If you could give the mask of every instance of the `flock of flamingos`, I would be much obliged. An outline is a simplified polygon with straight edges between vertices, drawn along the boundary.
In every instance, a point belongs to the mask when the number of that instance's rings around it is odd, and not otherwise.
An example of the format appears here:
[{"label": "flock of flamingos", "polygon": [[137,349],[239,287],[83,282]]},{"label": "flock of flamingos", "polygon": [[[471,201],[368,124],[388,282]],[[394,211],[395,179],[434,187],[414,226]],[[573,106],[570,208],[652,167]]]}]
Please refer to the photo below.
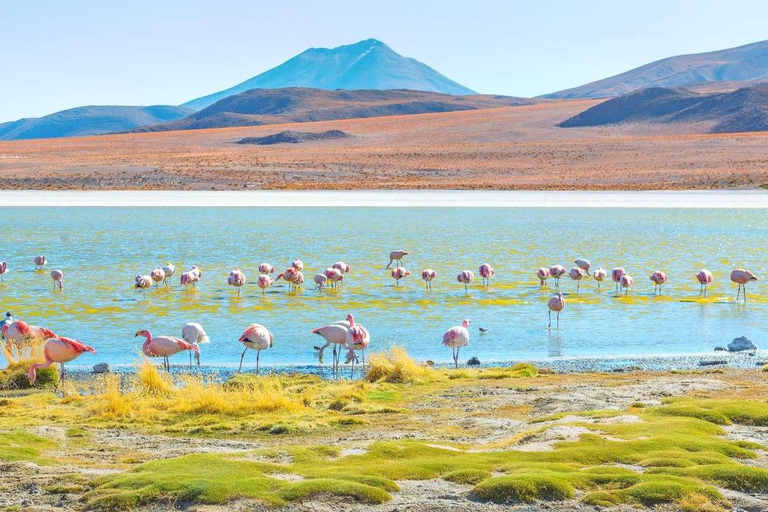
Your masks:
[{"label": "flock of flamingos", "polygon": [[[45,361],[32,364],[28,373],[30,383],[34,385],[37,377],[37,370],[47,368],[56,363],[60,364],[62,380],[64,376],[64,364],[73,360],[85,352],[96,353],[93,348],[79,341],[58,335],[43,327],[29,325],[7,313],[5,319],[0,322],[2,336],[5,340],[6,349],[12,360],[16,349],[21,359],[21,348],[32,340],[43,340]],[[312,330],[326,341],[324,345],[315,347],[321,364],[326,347],[333,347],[333,372],[338,371],[341,357],[345,355],[346,363],[351,363],[353,373],[359,350],[364,365],[364,352],[370,342],[370,334],[365,327],[355,322],[353,315],[349,314],[345,319]],[[141,350],[147,357],[162,357],[164,369],[170,370],[169,357],[183,351],[190,351],[190,366],[193,352],[199,365],[199,344],[210,342],[206,333],[199,323],[187,323],[182,330],[182,338],[170,336],[153,336],[149,330],[138,331],[134,336],[146,338]],[[606,270],[598,268],[590,275],[591,263],[584,259],[576,259],[574,268],[569,271],[561,265],[538,269],[537,274],[541,287],[545,287],[549,278],[553,279],[557,289],[561,278],[567,273],[576,283],[578,292],[581,279],[591,276],[599,286],[609,276]],[[292,288],[302,287],[304,281],[302,260],[295,259],[285,271],[272,278],[276,268],[268,263],[261,263],[256,284],[264,291],[280,279],[287,281]],[[258,374],[260,351],[273,347],[273,334],[263,325],[251,324],[238,339],[244,347],[238,372],[242,370],[243,360],[248,349],[256,350],[256,370]],[[460,326],[451,327],[443,335],[442,344],[452,349],[454,365],[458,368],[459,350],[469,343],[469,320],[465,319]],[[153,284],[170,286],[170,280],[177,270],[169,263],[152,271],[147,275],[136,275],[135,288],[145,290]],[[345,262],[338,262],[313,278],[316,288],[321,290],[326,286],[335,288],[351,270]],[[408,251],[398,250],[391,252],[387,270],[395,263],[390,275],[398,282],[412,273],[401,263]],[[746,301],[746,283],[759,279],[750,270],[734,269],[730,276],[731,281],[738,284],[737,298]],[[609,273],[617,291],[623,288],[625,296],[635,281],[622,267],[616,267]],[[566,301],[562,293],[558,292],[548,300],[549,329],[552,323],[552,313],[556,312],[556,328],[559,328],[560,313],[565,309]],[[202,270],[194,266],[180,275],[180,286],[195,286],[203,274]],[[237,267],[230,272],[227,282],[240,293],[240,287],[246,284],[246,275]],[[711,271],[702,268],[695,276],[700,284],[700,295],[714,279]],[[668,280],[667,273],[656,271],[649,276],[654,286],[654,293],[661,293],[661,288]],[[478,268],[483,284],[487,287],[496,273],[491,266],[485,263]],[[55,290],[63,291],[63,271],[54,269],[50,274]],[[475,278],[473,271],[465,270],[457,274],[456,281],[467,287]],[[420,275],[429,291],[437,274],[433,269],[424,269]],[[35,270],[42,270],[47,263],[45,256],[34,257]],[[0,263],[0,281],[8,271],[5,261]]]}]

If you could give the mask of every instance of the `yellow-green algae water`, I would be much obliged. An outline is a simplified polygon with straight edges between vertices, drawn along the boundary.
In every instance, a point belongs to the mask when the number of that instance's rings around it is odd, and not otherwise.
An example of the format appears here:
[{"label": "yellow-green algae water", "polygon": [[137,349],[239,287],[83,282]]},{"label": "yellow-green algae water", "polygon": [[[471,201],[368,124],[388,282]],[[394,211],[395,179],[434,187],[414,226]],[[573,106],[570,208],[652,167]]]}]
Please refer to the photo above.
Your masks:
[{"label": "yellow-green algae water", "polygon": [[[462,357],[477,356],[484,362],[553,357],[702,353],[743,334],[760,344],[768,311],[768,215],[765,210],[730,209],[470,208],[322,208],[318,207],[234,208],[207,207],[83,208],[3,208],[3,238],[0,255],[11,269],[0,286],[0,310],[94,346],[99,354],[83,356],[77,364],[130,364],[138,359],[141,339],[132,337],[139,328],[179,337],[184,322],[201,322],[212,339],[203,349],[203,365],[237,365],[242,348],[236,338],[251,323],[263,323],[273,332],[276,345],[261,357],[262,365],[315,363],[313,345],[322,341],[309,330],[351,314],[372,333],[372,350],[384,350],[397,343],[419,360],[450,361],[451,351],[440,346],[443,331],[467,318],[472,320],[470,347],[462,350]],[[557,264],[571,268],[576,257],[589,259],[593,268],[623,266],[636,280],[627,297],[616,294],[610,280],[599,291],[593,279],[583,280],[577,296],[575,282],[565,275],[560,282],[568,302],[558,331],[547,331],[547,301],[555,285],[540,290],[535,270]],[[281,280],[264,295],[255,284],[260,263],[269,262],[282,271],[296,256],[304,261],[306,282],[303,291],[291,292]],[[154,288],[144,293],[133,289],[134,278],[170,261],[178,267],[172,289]],[[314,291],[311,277],[340,260],[352,267],[339,290]],[[748,285],[748,303],[736,303],[736,285],[728,280],[732,268],[749,268],[762,280]],[[412,274],[396,285],[385,265],[393,248],[411,252],[403,261]],[[205,272],[197,289],[187,294],[179,285],[178,275],[195,264]],[[241,267],[249,280],[240,297],[225,283],[230,269]],[[699,297],[699,285],[694,276],[700,268],[708,268],[716,277],[707,297]],[[658,269],[671,276],[661,296],[655,296],[648,275]],[[482,286],[477,268],[487,261],[498,273],[487,290]],[[54,268],[64,271],[64,293],[54,292],[49,274]],[[468,294],[455,276],[464,268],[476,273]],[[419,275],[425,267],[438,271],[430,294]],[[34,272],[33,256],[44,253],[49,262],[43,272]],[[174,359],[185,363],[185,354]]]}]

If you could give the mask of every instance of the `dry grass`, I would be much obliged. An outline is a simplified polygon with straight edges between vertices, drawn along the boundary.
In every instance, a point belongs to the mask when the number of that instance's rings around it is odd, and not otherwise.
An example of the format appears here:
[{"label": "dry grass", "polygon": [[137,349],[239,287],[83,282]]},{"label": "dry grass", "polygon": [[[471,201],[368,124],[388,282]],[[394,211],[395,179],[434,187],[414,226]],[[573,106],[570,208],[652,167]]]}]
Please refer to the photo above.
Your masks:
[{"label": "dry grass", "polygon": [[424,383],[438,380],[441,376],[435,369],[418,363],[409,357],[407,350],[400,347],[393,347],[389,353],[376,353],[370,356],[368,370],[365,376],[366,380],[370,382],[407,383]]}]

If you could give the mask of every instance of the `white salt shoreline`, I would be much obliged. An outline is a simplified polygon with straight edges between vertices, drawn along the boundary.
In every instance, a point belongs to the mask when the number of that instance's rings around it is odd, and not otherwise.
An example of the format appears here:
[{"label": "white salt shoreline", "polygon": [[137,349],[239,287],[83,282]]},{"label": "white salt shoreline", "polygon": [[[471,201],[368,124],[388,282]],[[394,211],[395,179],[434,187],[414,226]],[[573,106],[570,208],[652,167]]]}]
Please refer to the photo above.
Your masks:
[{"label": "white salt shoreline", "polygon": [[119,207],[372,207],[484,207],[507,208],[521,207],[570,208],[583,207],[616,208],[768,208],[768,190],[668,191],[491,191],[415,190],[392,191],[387,190],[333,191],[74,191],[0,190],[0,207],[39,207],[44,206],[77,207],[89,206],[96,207],[114,206]]}]

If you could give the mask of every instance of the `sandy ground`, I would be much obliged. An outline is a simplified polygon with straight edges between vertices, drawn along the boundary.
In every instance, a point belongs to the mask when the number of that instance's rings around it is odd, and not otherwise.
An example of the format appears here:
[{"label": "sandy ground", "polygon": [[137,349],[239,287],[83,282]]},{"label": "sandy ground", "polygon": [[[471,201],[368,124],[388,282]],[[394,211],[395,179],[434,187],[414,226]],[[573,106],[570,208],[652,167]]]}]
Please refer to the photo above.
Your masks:
[{"label": "sandy ground", "polygon": [[[100,136],[80,138],[0,142],[0,177],[5,189],[180,189],[184,190],[315,189],[488,189],[579,190],[753,188],[768,183],[768,133],[699,135],[707,127],[686,125],[563,129],[555,125],[597,103],[593,100],[543,102],[535,105],[461,112],[226,129]],[[235,145],[240,138],[272,134],[287,129],[308,131],[343,130],[355,136],[348,139],[268,146]]]}]

